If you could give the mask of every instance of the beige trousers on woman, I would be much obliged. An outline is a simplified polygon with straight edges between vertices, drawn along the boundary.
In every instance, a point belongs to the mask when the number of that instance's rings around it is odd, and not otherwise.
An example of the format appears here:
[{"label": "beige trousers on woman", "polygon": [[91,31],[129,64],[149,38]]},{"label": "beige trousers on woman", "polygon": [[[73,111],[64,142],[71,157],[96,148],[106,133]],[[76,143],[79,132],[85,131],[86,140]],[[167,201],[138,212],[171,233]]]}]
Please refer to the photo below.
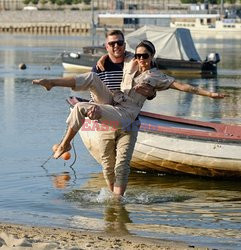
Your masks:
[{"label": "beige trousers on woman", "polygon": [[[101,162],[103,169],[104,178],[108,184],[113,184],[116,186],[122,186],[127,184],[130,169],[129,164],[133,153],[138,131],[138,125],[134,127],[123,129],[124,125],[130,124],[130,117],[126,110],[120,106],[113,107],[113,94],[102,82],[97,75],[86,73],[76,78],[76,86],[73,90],[90,90],[94,97],[94,103],[77,103],[74,107],[67,120],[68,125],[74,130],[77,131],[82,127],[85,121],[86,113],[87,109],[94,104],[100,107],[102,116],[99,123],[109,125],[104,127],[100,125],[98,133],[99,142],[98,144]],[[92,132],[96,134],[96,131]]]}]

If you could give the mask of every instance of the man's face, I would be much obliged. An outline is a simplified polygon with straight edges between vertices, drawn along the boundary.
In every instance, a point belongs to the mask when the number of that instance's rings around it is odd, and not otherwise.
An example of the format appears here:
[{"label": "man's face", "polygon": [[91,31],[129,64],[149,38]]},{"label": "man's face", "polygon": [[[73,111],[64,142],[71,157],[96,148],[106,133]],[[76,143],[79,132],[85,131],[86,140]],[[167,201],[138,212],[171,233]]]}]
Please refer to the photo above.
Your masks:
[{"label": "man's face", "polygon": [[125,43],[122,36],[120,35],[111,35],[113,36],[108,36],[106,39],[106,49],[109,55],[111,55],[116,58],[119,58],[124,56],[125,48]]}]

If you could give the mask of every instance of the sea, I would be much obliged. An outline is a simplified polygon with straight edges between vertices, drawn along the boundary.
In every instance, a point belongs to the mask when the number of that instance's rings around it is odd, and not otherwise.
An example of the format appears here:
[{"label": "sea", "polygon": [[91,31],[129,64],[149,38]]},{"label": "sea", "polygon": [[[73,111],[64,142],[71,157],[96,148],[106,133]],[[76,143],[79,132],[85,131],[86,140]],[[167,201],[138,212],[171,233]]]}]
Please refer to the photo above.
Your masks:
[{"label": "sea", "polygon": [[[181,175],[154,174],[135,171],[131,172],[126,193],[121,203],[116,201],[106,187],[101,167],[92,157],[78,136],[74,140],[74,147],[70,161],[51,159],[52,145],[60,141],[66,129],[66,119],[69,113],[69,106],[66,101],[69,96],[77,94],[66,88],[56,88],[48,92],[41,87],[32,84],[32,79],[62,77],[68,75],[62,67],[60,56],[63,51],[78,51],[83,46],[93,43],[100,45],[104,42],[103,34],[95,34],[95,39],[90,35],[2,34],[0,36],[0,190],[0,222],[39,226],[47,226],[107,233],[120,236],[131,235],[186,242],[190,246],[203,246],[213,249],[241,249],[241,182],[237,180],[219,180]],[[162,114],[213,122],[241,125],[241,40],[227,37],[221,39],[214,37],[203,37],[193,38],[200,57],[204,58],[211,52],[219,53],[221,60],[218,66],[218,76],[213,78],[205,78],[188,75],[176,76],[177,80],[212,90],[228,93],[229,97],[221,100],[217,100],[172,90],[159,92],[154,100],[146,102],[143,110]],[[89,92],[81,92],[76,95],[89,98]],[[19,67],[23,62],[28,67],[23,71]]]}]

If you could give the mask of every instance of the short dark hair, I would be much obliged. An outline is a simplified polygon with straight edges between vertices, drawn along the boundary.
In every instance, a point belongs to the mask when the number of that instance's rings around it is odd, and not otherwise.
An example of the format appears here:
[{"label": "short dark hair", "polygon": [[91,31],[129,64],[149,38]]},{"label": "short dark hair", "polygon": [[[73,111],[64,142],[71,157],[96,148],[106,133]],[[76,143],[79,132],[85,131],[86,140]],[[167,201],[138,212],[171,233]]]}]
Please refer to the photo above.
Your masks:
[{"label": "short dark hair", "polygon": [[144,47],[152,54],[150,55],[154,55],[156,51],[155,48],[155,47],[152,42],[151,42],[148,40],[144,40],[140,42],[136,47],[136,49],[140,47]]},{"label": "short dark hair", "polygon": [[124,41],[124,35],[122,31],[120,30],[111,30],[106,33],[106,38],[109,36],[118,35],[122,36],[122,37]]}]

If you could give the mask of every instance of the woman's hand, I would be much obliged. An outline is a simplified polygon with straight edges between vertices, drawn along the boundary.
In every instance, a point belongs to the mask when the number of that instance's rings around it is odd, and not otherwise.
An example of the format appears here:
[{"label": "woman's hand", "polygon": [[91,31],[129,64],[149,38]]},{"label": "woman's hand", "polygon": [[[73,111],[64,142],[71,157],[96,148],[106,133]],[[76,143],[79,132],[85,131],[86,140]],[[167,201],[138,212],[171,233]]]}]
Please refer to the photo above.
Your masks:
[{"label": "woman's hand", "polygon": [[32,83],[33,84],[40,85],[44,87],[47,91],[50,91],[51,89],[54,85],[51,80],[45,79],[41,79],[37,80],[33,80]]},{"label": "woman's hand", "polygon": [[228,97],[229,95],[225,93],[222,93],[210,92],[210,97],[216,99],[221,99],[225,97]]}]

